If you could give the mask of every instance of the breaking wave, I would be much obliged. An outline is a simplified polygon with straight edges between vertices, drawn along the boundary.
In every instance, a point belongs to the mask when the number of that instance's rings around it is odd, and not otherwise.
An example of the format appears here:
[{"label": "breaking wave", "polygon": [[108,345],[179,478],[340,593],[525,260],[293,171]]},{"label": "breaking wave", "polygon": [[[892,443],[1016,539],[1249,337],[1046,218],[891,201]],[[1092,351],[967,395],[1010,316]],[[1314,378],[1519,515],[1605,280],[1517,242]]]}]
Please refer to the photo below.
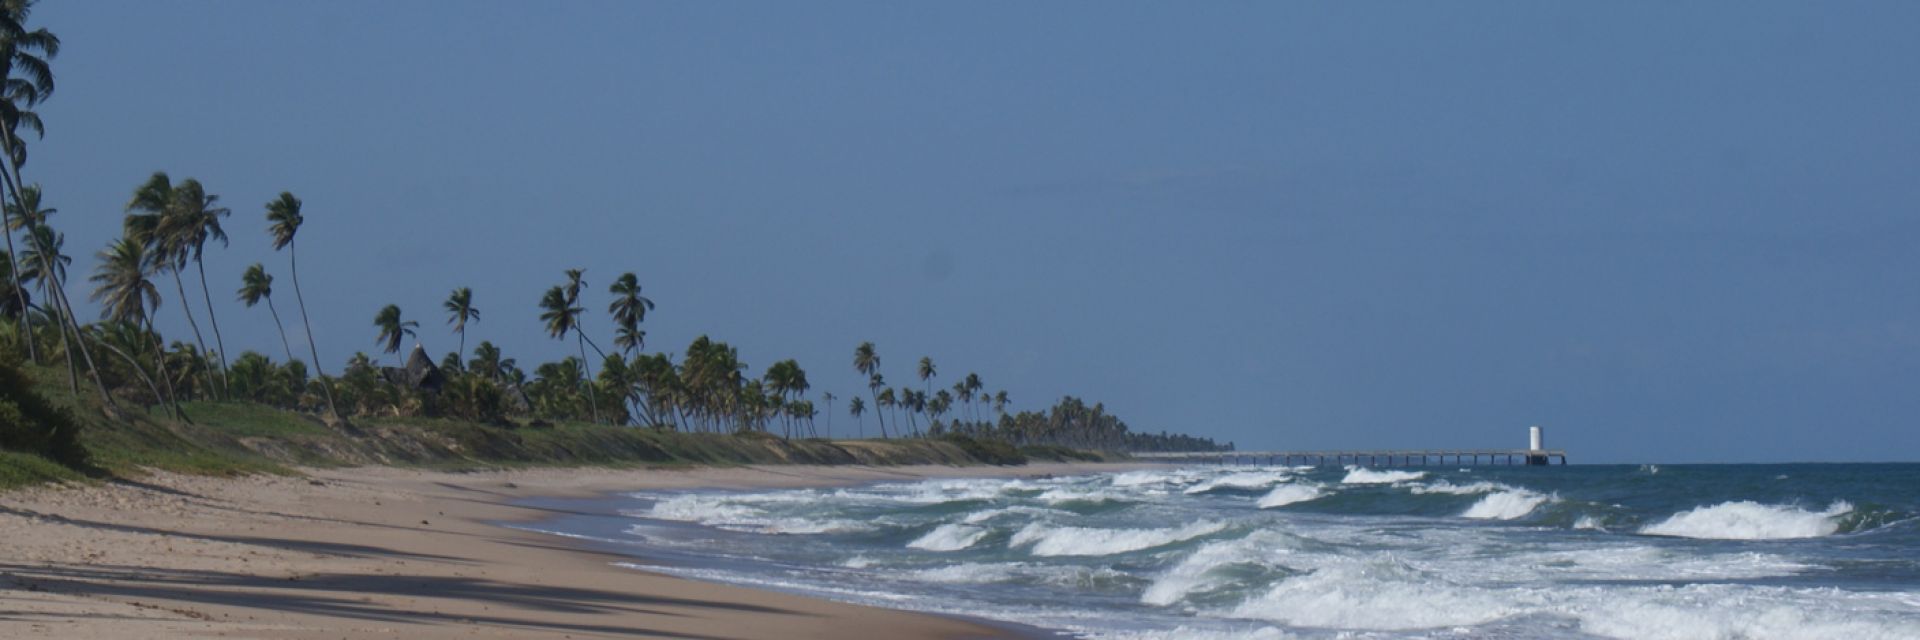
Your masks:
[{"label": "breaking wave", "polygon": [[1275,487],[1256,503],[1259,508],[1268,509],[1318,499],[1324,495],[1321,489],[1316,486],[1296,484],[1287,484]]},{"label": "breaking wave", "polygon": [[1512,520],[1526,516],[1539,506],[1553,499],[1553,497],[1522,489],[1506,491],[1500,491],[1486,495],[1460,515],[1465,518],[1480,519]]},{"label": "breaking wave", "polygon": [[1388,484],[1418,480],[1426,477],[1427,473],[1423,471],[1414,472],[1398,470],[1392,470],[1380,471],[1366,468],[1350,467],[1348,472],[1341,482],[1345,484]]},{"label": "breaking wave", "polygon": [[906,545],[906,547],[931,551],[957,551],[973,546],[988,534],[988,529],[961,524],[943,524]]},{"label": "breaking wave", "polygon": [[1838,532],[1841,525],[1839,518],[1853,511],[1853,506],[1845,501],[1835,501],[1823,512],[1806,511],[1797,507],[1766,505],[1751,501],[1735,501],[1697,508],[1676,514],[1663,521],[1641,528],[1642,534],[1704,539],[1747,540],[1768,540],[1824,537]]},{"label": "breaking wave", "polygon": [[1036,556],[1099,556],[1119,554],[1169,545],[1218,532],[1226,528],[1224,522],[1200,521],[1183,527],[1162,529],[1115,529],[1072,527],[1057,527],[1037,523],[1028,525],[1015,533],[1009,542],[1010,547],[1032,546],[1030,553]]}]

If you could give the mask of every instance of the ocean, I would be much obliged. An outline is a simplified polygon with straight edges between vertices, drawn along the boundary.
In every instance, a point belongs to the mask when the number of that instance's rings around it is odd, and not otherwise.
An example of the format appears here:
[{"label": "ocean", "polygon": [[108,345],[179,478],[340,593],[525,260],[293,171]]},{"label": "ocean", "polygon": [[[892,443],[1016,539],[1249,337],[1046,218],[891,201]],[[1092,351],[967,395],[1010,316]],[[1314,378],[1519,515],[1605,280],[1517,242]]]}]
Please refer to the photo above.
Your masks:
[{"label": "ocean", "polygon": [[1526,638],[1920,638],[1920,464],[1796,464],[1386,468],[1206,466],[1036,479],[929,480],[846,488],[632,493],[587,514],[559,518],[536,527],[630,553],[648,570],[880,606],[1002,620],[1098,639]]}]

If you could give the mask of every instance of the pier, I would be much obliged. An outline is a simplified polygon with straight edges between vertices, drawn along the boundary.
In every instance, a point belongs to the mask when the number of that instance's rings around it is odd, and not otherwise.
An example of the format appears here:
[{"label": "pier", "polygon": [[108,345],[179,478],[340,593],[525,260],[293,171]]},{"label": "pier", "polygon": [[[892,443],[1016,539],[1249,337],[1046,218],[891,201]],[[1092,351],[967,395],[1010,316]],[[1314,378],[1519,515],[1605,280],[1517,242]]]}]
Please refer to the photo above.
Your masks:
[{"label": "pier", "polygon": [[1530,465],[1567,464],[1567,453],[1563,450],[1531,449],[1429,449],[1425,450],[1339,450],[1317,451],[1195,452],[1145,452],[1132,454],[1137,460],[1228,464],[1309,465],[1401,466],[1458,465]]}]

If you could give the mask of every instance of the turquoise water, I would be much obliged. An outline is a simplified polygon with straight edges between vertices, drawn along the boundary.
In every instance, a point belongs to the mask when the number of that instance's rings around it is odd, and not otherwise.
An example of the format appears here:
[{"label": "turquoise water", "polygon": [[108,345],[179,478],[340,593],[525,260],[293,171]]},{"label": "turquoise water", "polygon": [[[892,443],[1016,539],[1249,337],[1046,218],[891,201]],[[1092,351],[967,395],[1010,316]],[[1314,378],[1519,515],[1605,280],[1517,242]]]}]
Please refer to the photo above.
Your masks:
[{"label": "turquoise water", "polygon": [[1920,464],[1874,465],[1576,466],[1366,469],[1211,466],[1028,480],[974,479],[895,483],[843,489],[641,493],[618,497],[613,518],[556,520],[548,530],[605,541],[645,559],[648,569],[890,607],[979,616],[1111,638],[1920,638]]}]

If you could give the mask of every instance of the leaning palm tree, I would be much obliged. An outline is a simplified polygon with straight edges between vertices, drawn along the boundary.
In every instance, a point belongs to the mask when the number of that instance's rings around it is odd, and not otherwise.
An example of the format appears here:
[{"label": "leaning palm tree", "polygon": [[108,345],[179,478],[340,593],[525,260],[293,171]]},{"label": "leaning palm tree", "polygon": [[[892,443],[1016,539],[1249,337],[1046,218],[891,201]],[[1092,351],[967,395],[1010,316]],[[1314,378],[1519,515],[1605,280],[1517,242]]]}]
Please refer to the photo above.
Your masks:
[{"label": "leaning palm tree", "polygon": [[175,204],[159,222],[158,232],[174,243],[183,261],[189,252],[197,270],[211,327],[216,337],[217,352],[214,359],[221,372],[223,388],[229,383],[223,338],[219,327],[207,284],[204,257],[207,242],[217,239],[223,247],[229,243],[219,219],[230,214],[230,210],[217,204],[219,197],[206,192],[202,184],[195,179],[187,178],[174,187]]},{"label": "leaning palm tree", "polygon": [[401,310],[397,305],[389,304],[378,312],[373,324],[381,330],[376,339],[376,344],[382,346],[385,352],[397,354],[404,338],[416,335],[414,329],[418,327],[418,321],[402,321]]},{"label": "leaning palm tree", "polygon": [[[578,321],[583,308],[574,305],[579,286],[578,270],[570,270],[569,275],[575,284],[570,287],[556,286],[548,290],[539,304],[543,311],[539,318],[546,323],[546,327],[551,337],[562,340],[572,331],[579,343],[581,363],[584,368],[586,359],[584,334],[580,333]],[[590,371],[581,377],[581,386],[586,388],[593,421],[600,423],[597,400],[592,386],[584,381],[592,377]]]},{"label": "leaning palm tree", "polygon": [[343,419],[335,404],[330,384],[320,366],[320,361],[305,307],[298,277],[296,235],[303,223],[302,201],[289,192],[282,192],[278,197],[266,204],[266,217],[270,223],[269,231],[273,238],[272,246],[276,250],[283,248],[288,249],[290,270],[297,302],[313,362],[315,372],[327,401],[329,414],[335,419]]},{"label": "leaning palm tree", "polygon": [[[50,314],[57,317],[62,310],[56,284],[65,280],[72,258],[63,253],[64,236],[45,224],[35,224],[27,229],[27,236],[17,280],[23,285],[37,285],[43,299],[50,305],[48,309]],[[61,349],[67,366],[70,391],[78,392],[78,373],[75,365],[73,343],[69,341],[64,320],[59,320]]]},{"label": "leaning palm tree", "polygon": [[42,294],[51,299],[54,286],[66,278],[67,270],[73,259],[63,253],[64,235],[41,223],[27,230],[26,246],[23,250],[19,278],[23,284],[37,285]]},{"label": "leaning palm tree", "polygon": [[158,289],[147,276],[152,264],[146,253],[146,246],[136,239],[123,237],[96,255],[101,261],[90,281],[97,284],[89,299],[100,303],[103,318],[144,328],[151,337],[153,352],[160,379],[164,382],[168,401],[176,417],[186,420],[167,372],[164,348],[158,333],[153,330],[153,314],[161,304]]},{"label": "leaning palm tree", "polygon": [[[26,26],[33,4],[32,0],[8,0],[0,5],[0,85],[4,85],[4,93],[0,95],[0,155],[5,161],[8,170],[0,174],[20,209],[30,209],[21,199],[24,185],[20,178],[19,169],[26,159],[26,148],[19,134],[21,126],[44,134],[43,124],[33,108],[54,91],[54,78],[48,60],[58,55],[61,44],[59,38],[44,28],[29,30]],[[13,246],[11,231],[16,228],[12,218],[14,207],[0,209],[5,218],[7,253],[10,258],[20,256]],[[21,313],[23,333],[31,359],[38,360],[31,331],[25,323],[27,314]],[[24,289],[17,280],[21,269],[9,269],[13,278],[16,298],[22,308],[27,306]],[[62,301],[48,301],[57,306]]]},{"label": "leaning palm tree", "polygon": [[48,223],[51,215],[58,213],[57,209],[43,207],[43,194],[40,186],[36,183],[22,187],[18,195],[18,201],[4,203],[9,216],[6,221],[7,231],[20,232]]},{"label": "leaning palm tree", "polygon": [[887,437],[887,430],[885,424],[885,413],[877,410],[882,406],[879,401],[880,388],[885,385],[878,371],[881,361],[873,342],[862,342],[855,350],[853,363],[857,371],[869,378],[870,393],[873,397],[877,418],[880,422],[880,427],[883,438]]},{"label": "leaning palm tree", "polygon": [[271,299],[273,277],[266,273],[262,264],[256,263],[246,269],[242,276],[243,284],[237,293],[238,299],[250,308],[255,306],[265,300],[281,339],[289,363],[295,360],[281,320]]},{"label": "leaning palm tree", "polygon": [[468,322],[476,322],[480,320],[480,312],[472,303],[472,290],[466,286],[452,290],[448,299],[443,303],[443,307],[449,314],[449,324],[454,325],[454,330],[459,336],[459,346],[456,353],[464,353],[464,341]]},{"label": "leaning palm tree", "polygon": [[[19,199],[24,182],[20,171],[27,158],[26,147],[19,134],[24,127],[44,136],[43,123],[33,108],[54,91],[54,78],[47,60],[58,54],[60,40],[44,28],[29,30],[25,26],[34,0],[8,0],[0,5],[0,88],[0,139],[0,155],[8,169],[0,174],[0,183],[22,209],[30,209]],[[71,346],[77,347],[102,401],[102,409],[110,415],[117,414],[116,405],[99,373],[58,274],[50,285],[52,296],[46,302],[58,311],[63,341],[69,333],[72,337]],[[30,357],[37,359],[29,323],[23,323]],[[11,232],[7,232],[8,257],[13,257]],[[15,280],[16,296],[24,295]],[[19,275],[19,269],[9,269],[10,274]],[[55,271],[51,266],[41,265],[50,272]],[[16,298],[24,306],[25,298]]]},{"label": "leaning palm tree", "polygon": [[635,274],[629,272],[622,275],[608,289],[616,297],[608,307],[618,328],[614,342],[615,346],[629,353],[644,348],[645,331],[638,328],[645,318],[646,313],[655,307],[655,303],[641,294],[642,287],[637,281]]},{"label": "leaning palm tree", "polygon": [[157,271],[164,271],[171,275],[176,287],[183,313],[193,334],[200,353],[208,353],[204,338],[189,304],[181,274],[189,252],[162,228],[162,224],[176,207],[176,190],[169,176],[163,172],[157,172],[138,188],[126,206],[127,215],[124,222],[124,230],[128,238],[143,243],[146,248],[147,258]]}]

